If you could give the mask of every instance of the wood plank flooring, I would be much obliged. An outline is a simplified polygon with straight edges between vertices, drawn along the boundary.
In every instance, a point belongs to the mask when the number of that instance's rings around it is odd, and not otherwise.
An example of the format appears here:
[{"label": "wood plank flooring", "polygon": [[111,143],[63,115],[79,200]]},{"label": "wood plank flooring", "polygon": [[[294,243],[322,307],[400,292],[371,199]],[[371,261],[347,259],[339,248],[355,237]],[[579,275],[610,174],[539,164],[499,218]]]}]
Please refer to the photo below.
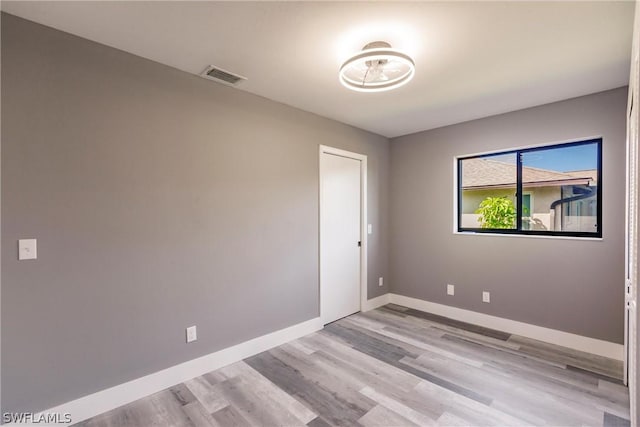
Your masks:
[{"label": "wood plank flooring", "polygon": [[393,305],[387,305],[376,310],[347,317],[326,326],[323,330],[207,374],[80,423],[84,427],[177,426],[311,426],[482,426],[629,426],[629,391],[621,383],[622,367],[621,362]]}]

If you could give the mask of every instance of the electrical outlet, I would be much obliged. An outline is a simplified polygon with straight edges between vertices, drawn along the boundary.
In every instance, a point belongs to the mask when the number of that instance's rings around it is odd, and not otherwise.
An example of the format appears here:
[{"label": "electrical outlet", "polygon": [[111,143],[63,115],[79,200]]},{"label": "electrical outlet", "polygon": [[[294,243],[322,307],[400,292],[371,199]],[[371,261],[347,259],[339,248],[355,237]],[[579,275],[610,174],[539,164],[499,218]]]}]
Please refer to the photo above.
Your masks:
[{"label": "electrical outlet", "polygon": [[454,295],[455,293],[455,288],[453,284],[447,284],[447,295]]},{"label": "electrical outlet", "polygon": [[373,230],[372,229],[372,224],[368,224],[367,229],[369,235],[371,235]]},{"label": "electrical outlet", "polygon": [[379,287],[382,287],[383,285],[383,277],[379,277]]},{"label": "electrical outlet", "polygon": [[191,326],[186,329],[186,339],[187,343],[189,343],[197,340],[197,333],[196,326]]},{"label": "electrical outlet", "polygon": [[490,303],[490,292],[486,291],[483,291],[482,294],[482,301],[486,303]]}]

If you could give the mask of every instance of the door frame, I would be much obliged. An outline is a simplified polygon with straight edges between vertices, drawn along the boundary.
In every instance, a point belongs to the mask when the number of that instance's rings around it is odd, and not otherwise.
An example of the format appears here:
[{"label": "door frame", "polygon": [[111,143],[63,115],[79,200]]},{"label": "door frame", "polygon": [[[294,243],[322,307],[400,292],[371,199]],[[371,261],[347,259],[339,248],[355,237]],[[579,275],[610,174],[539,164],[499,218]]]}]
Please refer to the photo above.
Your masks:
[{"label": "door frame", "polygon": [[321,273],[322,259],[322,211],[323,159],[323,154],[335,155],[360,161],[360,189],[361,193],[360,218],[360,234],[361,238],[360,257],[360,312],[366,306],[367,298],[367,247],[368,249],[367,218],[367,156],[365,155],[323,145],[319,145],[319,159],[318,163],[319,169],[319,191],[318,195],[319,205],[318,216],[319,214],[318,233],[318,277],[319,281],[318,294],[318,303],[319,317],[322,317],[322,277]]},{"label": "door frame", "polygon": [[624,342],[623,383],[629,387],[631,392],[633,387],[634,379],[635,357],[633,345],[634,341],[630,335],[634,332],[630,328],[632,320],[630,315],[632,300],[632,293],[637,277],[636,267],[637,263],[637,215],[638,211],[637,206],[638,201],[637,188],[638,183],[637,170],[637,141],[633,141],[632,122],[634,113],[631,109],[632,103],[636,101],[634,94],[634,85],[630,83],[627,113],[626,140],[626,173],[625,240],[625,270],[624,293]]},{"label": "door frame", "polygon": [[626,176],[625,243],[624,336],[625,357],[624,362],[624,383],[629,386],[630,402],[630,417],[631,425],[635,425],[638,419],[637,394],[638,396],[638,368],[637,364],[638,340],[637,330],[638,290],[638,253],[640,249],[638,245],[638,235],[640,223],[640,201],[639,142],[640,111],[638,105],[640,98],[640,9],[636,7],[635,14],[631,58],[626,127]]}]

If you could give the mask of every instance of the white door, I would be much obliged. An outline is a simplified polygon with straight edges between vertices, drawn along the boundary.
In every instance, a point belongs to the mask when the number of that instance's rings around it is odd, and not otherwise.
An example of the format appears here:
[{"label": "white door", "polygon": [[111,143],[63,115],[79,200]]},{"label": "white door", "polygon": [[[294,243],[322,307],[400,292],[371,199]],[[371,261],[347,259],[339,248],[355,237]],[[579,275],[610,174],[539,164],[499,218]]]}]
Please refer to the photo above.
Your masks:
[{"label": "white door", "polygon": [[362,203],[362,160],[321,151],[320,156],[320,279],[320,310],[323,323],[326,324],[359,311],[361,298],[361,260],[362,240],[361,235]]}]

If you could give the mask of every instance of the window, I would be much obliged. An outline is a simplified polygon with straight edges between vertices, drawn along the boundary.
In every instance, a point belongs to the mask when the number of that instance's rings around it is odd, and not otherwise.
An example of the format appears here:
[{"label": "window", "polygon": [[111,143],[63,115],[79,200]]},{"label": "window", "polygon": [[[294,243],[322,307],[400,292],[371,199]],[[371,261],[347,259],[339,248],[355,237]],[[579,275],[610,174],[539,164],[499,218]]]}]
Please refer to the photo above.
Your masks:
[{"label": "window", "polygon": [[592,140],[508,151],[477,156],[461,157],[457,159],[458,175],[458,231],[512,234],[590,237],[601,237],[601,183],[602,179],[601,166],[602,139]]}]

